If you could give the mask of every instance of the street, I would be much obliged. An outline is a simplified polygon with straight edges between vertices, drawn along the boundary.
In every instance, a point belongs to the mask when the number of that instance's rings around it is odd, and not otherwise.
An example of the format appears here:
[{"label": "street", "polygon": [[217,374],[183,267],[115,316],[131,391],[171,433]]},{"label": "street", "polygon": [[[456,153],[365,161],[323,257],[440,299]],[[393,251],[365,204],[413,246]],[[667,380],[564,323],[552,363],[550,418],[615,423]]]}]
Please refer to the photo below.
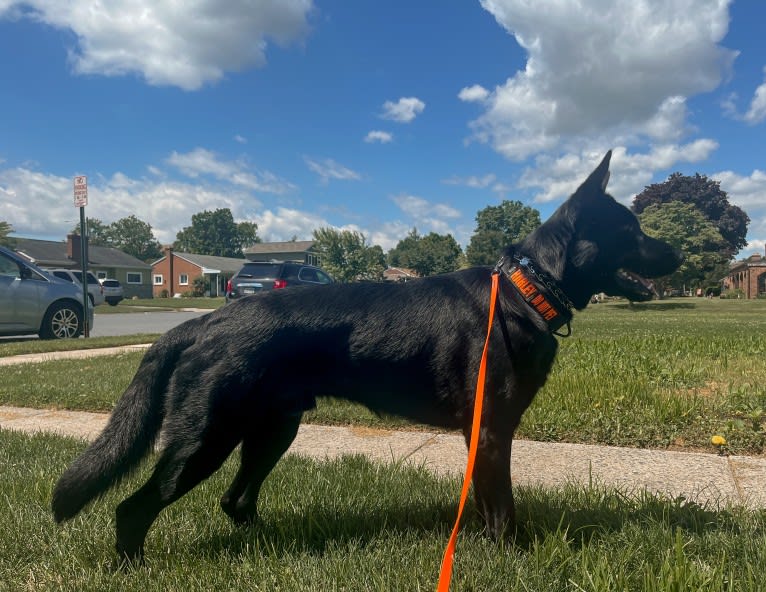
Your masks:
[{"label": "street", "polygon": [[90,333],[91,337],[115,336],[148,333],[163,333],[187,320],[198,317],[213,311],[192,312],[184,311],[180,312],[152,312],[136,313],[96,314],[93,329]]}]

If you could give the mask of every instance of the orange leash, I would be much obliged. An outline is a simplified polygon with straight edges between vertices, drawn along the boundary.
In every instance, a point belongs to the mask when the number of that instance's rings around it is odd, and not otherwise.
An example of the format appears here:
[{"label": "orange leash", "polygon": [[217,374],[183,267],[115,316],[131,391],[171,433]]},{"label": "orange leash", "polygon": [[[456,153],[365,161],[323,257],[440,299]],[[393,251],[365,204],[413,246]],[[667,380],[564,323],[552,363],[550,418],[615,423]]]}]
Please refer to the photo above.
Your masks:
[{"label": "orange leash", "polygon": [[451,580],[454,554],[460,522],[470,486],[478,447],[482,413],[487,360],[489,343],[493,322],[498,289],[499,273],[492,273],[488,329],[480,364],[475,397],[471,432],[466,469],[455,523],[443,557],[437,592],[448,592]]}]

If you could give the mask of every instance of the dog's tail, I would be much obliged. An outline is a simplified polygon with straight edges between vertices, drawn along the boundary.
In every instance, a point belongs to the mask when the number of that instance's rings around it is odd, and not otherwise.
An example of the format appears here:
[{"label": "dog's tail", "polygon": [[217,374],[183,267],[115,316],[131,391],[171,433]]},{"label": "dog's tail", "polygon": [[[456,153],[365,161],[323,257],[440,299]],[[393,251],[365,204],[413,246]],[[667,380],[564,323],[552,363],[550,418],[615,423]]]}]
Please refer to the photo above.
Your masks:
[{"label": "dog's tail", "polygon": [[52,508],[55,520],[61,522],[72,518],[78,514],[86,504],[100,496],[132,471],[149,452],[159,434],[164,417],[165,391],[177,359],[185,347],[167,335],[147,351],[130,385],[118,401],[104,430],[97,438],[68,468],[55,485],[52,500]]}]

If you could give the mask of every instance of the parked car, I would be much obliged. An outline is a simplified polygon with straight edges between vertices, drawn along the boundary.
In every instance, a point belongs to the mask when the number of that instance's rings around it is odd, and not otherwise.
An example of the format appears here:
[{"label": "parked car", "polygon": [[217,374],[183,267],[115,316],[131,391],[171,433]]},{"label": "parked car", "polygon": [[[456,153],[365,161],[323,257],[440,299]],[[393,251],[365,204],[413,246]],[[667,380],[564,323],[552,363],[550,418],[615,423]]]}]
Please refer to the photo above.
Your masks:
[{"label": "parked car", "polygon": [[[88,284],[87,289],[91,302],[94,306],[103,304],[105,301],[103,288],[96,276],[91,272],[87,271]],[[49,269],[48,272],[58,278],[80,286],[82,285],[82,270],[58,269]]]},{"label": "parked car", "polygon": [[98,281],[100,281],[106,303],[112,306],[116,306],[120,301],[124,299],[124,293],[123,288],[119,281],[115,279],[103,279]]},{"label": "parked car", "polygon": [[323,285],[335,282],[331,276],[318,267],[298,262],[248,262],[228,281],[226,292],[226,302],[263,291],[301,285]]},{"label": "parked car", "polygon": [[84,328],[84,307],[86,311],[89,327],[93,327],[93,306],[83,306],[83,295],[80,287],[50,275],[31,263],[25,261],[11,250],[0,246],[0,335],[17,335],[38,334],[42,339],[70,338],[82,335]]}]

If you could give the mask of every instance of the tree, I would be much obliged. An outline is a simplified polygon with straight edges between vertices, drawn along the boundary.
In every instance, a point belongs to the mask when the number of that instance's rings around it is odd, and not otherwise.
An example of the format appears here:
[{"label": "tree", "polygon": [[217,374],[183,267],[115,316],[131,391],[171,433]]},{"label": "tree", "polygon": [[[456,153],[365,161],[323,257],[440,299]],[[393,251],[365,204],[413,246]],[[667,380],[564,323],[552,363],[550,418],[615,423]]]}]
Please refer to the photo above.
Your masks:
[{"label": "tree", "polygon": [[478,212],[476,218],[477,226],[466,250],[467,261],[472,265],[490,265],[496,263],[505,247],[520,241],[541,224],[539,212],[535,209],[524,205],[518,201],[503,200],[498,206],[488,206]]},{"label": "tree", "polygon": [[8,236],[13,230],[11,224],[5,221],[0,220],[0,245],[8,247],[14,247],[14,239]]},{"label": "tree", "polygon": [[230,209],[224,208],[213,211],[203,211],[192,216],[192,224],[177,233],[174,249],[178,251],[207,255],[230,257],[243,257],[243,248],[260,241],[257,235],[257,224],[250,222],[235,223]]},{"label": "tree", "polygon": [[729,203],[727,194],[720,187],[720,183],[698,173],[693,176],[686,176],[676,171],[665,182],[648,186],[634,198],[632,209],[637,214],[642,214],[649,206],[677,202],[693,205],[709,221],[713,224],[726,242],[726,246],[723,251],[729,260],[747,244],[746,235],[750,219],[742,209]]},{"label": "tree", "polygon": [[116,248],[143,261],[147,262],[158,259],[162,254],[161,245],[154,236],[151,225],[138,219],[134,214],[111,223],[104,231],[103,235],[107,246]]},{"label": "tree", "polygon": [[714,224],[710,221],[692,204],[679,201],[672,201],[664,204],[654,204],[647,207],[640,216],[642,229],[649,235],[664,241],[681,250],[685,257],[684,262],[673,274],[654,280],[658,293],[662,294],[671,287],[704,287],[717,284],[724,275],[729,261],[728,250],[729,245]]},{"label": "tree", "polygon": [[432,232],[422,238],[414,227],[411,232],[403,239],[388,254],[388,261],[390,265],[412,269],[422,276],[454,271],[459,268],[462,252],[457,242],[450,234],[442,235]]},{"label": "tree", "polygon": [[[86,223],[88,236],[88,244],[92,246],[111,246],[109,233],[110,229],[110,225],[104,224],[100,219],[92,218],[88,218]],[[71,234],[80,235],[80,225],[78,222],[72,229]]]},{"label": "tree", "polygon": [[[87,221],[88,245],[93,246],[102,246],[116,248],[140,260],[149,262],[158,259],[162,254],[162,249],[160,244],[154,236],[151,225],[138,219],[134,214],[109,224],[104,224],[100,219],[90,218]],[[78,224],[70,231],[76,235],[80,235],[80,225]]]},{"label": "tree", "polygon": [[385,256],[381,247],[368,245],[364,235],[355,231],[341,230],[325,227],[314,231],[313,236],[316,250],[319,254],[322,267],[326,270],[339,282],[347,282],[365,280],[382,280],[384,271],[386,267]]}]

